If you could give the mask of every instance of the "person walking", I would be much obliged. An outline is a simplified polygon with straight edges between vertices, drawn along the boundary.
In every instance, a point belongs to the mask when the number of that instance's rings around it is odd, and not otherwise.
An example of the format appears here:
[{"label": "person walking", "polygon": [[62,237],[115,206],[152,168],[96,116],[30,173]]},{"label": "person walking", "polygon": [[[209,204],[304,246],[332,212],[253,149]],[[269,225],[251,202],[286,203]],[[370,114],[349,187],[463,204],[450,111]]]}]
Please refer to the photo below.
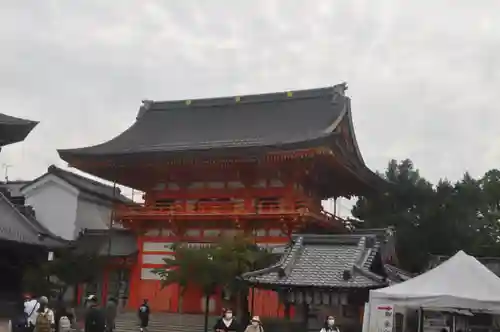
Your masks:
[{"label": "person walking", "polygon": [[140,332],[143,332],[148,327],[150,314],[150,310],[148,302],[148,299],[144,299],[144,300],[140,307],[139,306],[138,315],[140,323]]},{"label": "person walking", "polygon": [[251,320],[249,325],[246,328],[244,332],[264,332],[264,330],[259,316],[253,316]]},{"label": "person walking", "polygon": [[37,298],[34,297],[29,294],[25,294],[24,308],[24,312],[26,316],[27,324],[27,331],[32,332],[34,329],[36,321],[37,311],[39,309],[40,305]]},{"label": "person walking", "polygon": [[106,319],[104,313],[98,307],[98,300],[96,295],[90,295],[87,299],[87,304],[88,308],[85,315],[84,328],[85,332],[105,332],[106,328]]},{"label": "person walking", "polygon": [[235,332],[240,331],[240,327],[236,319],[233,315],[233,311],[230,309],[225,309],[223,313],[223,315],[216,323],[214,327],[214,331],[217,332]]},{"label": "person walking", "polygon": [[56,331],[54,332],[70,332],[72,328],[74,318],[72,313],[66,306],[63,302],[60,302],[57,309],[56,310],[55,314],[56,320]]},{"label": "person walking", "polygon": [[114,330],[115,326],[115,322],[117,314],[117,302],[115,298],[111,297],[108,300],[105,311],[106,321],[106,328],[108,332],[112,332]]},{"label": "person walking", "polygon": [[55,327],[55,319],[54,312],[49,308],[48,303],[48,298],[45,296],[41,296],[39,300],[39,307],[36,313],[34,332],[52,332]]},{"label": "person walking", "polygon": [[340,329],[335,324],[335,317],[331,315],[330,315],[326,317],[323,328],[319,331],[322,332],[340,332]]}]

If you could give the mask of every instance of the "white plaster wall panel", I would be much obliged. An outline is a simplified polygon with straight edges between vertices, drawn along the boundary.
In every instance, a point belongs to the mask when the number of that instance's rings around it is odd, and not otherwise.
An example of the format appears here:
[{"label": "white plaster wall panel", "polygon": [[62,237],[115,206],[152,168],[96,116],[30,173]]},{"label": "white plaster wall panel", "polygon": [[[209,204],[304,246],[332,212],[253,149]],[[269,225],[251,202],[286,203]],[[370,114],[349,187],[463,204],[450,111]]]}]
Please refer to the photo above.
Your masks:
[{"label": "white plaster wall panel", "polygon": [[164,258],[174,258],[174,256],[173,255],[157,254],[143,254],[142,257],[142,263],[145,264],[154,264],[161,265],[165,263],[164,260]]},{"label": "white plaster wall panel", "polygon": [[263,237],[267,235],[267,230],[265,229],[257,229],[255,232],[257,236]]},{"label": "white plaster wall panel", "polygon": [[186,236],[198,237],[201,236],[201,230],[199,229],[187,229],[185,233]]},{"label": "white plaster wall panel", "polygon": [[225,187],[225,183],[223,182],[217,182],[213,181],[215,182],[207,182],[207,188],[214,189],[223,189]]},{"label": "white plaster wall panel", "polygon": [[282,236],[283,234],[282,230],[278,229],[270,229],[269,232],[269,236]]},{"label": "white plaster wall panel", "polygon": [[173,243],[169,242],[144,242],[143,245],[143,252],[171,252],[173,249]]},{"label": "white plaster wall panel", "polygon": [[234,189],[239,188],[243,188],[245,187],[242,182],[238,181],[230,181],[230,183],[229,181],[227,185],[228,187],[229,188]]},{"label": "white plaster wall panel", "polygon": [[160,232],[160,229],[149,229],[145,234],[145,236],[159,236]]},{"label": "white plaster wall panel", "polygon": [[38,182],[28,186],[22,190],[22,194],[26,196],[26,204],[34,208],[37,220],[43,224],[44,226],[55,234],[67,240],[74,240],[77,220],[78,194],[78,190],[53,175],[48,175]]},{"label": "white plaster wall panel", "polygon": [[160,276],[153,272],[154,269],[152,268],[142,268],[141,273],[141,280],[161,280],[160,277]]},{"label": "white plaster wall panel", "polygon": [[160,237],[161,236],[175,236],[175,235],[174,231],[170,229],[164,228],[165,229],[161,229]]},{"label": "white plaster wall panel", "polygon": [[270,182],[270,187],[284,187],[284,185],[282,181],[278,179],[271,179]]},{"label": "white plaster wall panel", "polygon": [[99,204],[95,201],[93,201],[80,194],[78,198],[78,202],[76,219],[76,223],[75,236],[78,236],[79,232],[83,229],[108,229],[112,214],[112,207],[109,205]]},{"label": "white plaster wall panel", "polygon": [[204,230],[204,236],[207,237],[216,237],[220,235],[222,230],[218,229],[208,229]]},{"label": "white plaster wall panel", "polygon": [[170,190],[179,190],[180,188],[180,187],[177,183],[171,182],[170,181],[167,185],[167,188]]}]

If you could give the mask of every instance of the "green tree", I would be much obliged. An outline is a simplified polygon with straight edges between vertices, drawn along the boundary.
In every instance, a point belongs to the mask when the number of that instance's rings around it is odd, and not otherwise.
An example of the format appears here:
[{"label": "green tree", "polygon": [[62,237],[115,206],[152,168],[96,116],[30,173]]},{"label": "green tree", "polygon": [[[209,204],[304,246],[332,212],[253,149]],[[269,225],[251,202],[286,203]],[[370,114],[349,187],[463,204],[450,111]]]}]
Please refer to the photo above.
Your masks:
[{"label": "green tree", "polygon": [[387,192],[367,198],[359,198],[352,210],[352,215],[362,221],[354,224],[354,227],[371,228],[384,228],[390,226],[395,226],[397,239],[396,243],[398,256],[403,267],[411,271],[419,270],[427,259],[426,251],[420,250],[426,240],[417,230],[425,223],[424,218],[430,213],[429,208],[434,196],[434,191],[431,183],[421,177],[411,161],[407,159],[399,163],[394,160],[390,160],[385,174],[380,175],[392,183]]},{"label": "green tree", "polygon": [[55,257],[53,261],[40,262],[40,264],[33,266],[26,270],[23,278],[23,282],[25,290],[36,294],[45,294],[52,297],[57,297],[60,301],[69,287],[79,284],[91,281],[98,277],[102,271],[104,266],[104,258],[95,255],[78,253],[71,249],[63,249],[55,253]]},{"label": "green tree", "polygon": [[247,283],[241,281],[239,278],[244,273],[263,268],[273,264],[276,260],[276,256],[267,250],[257,246],[252,238],[241,235],[241,236],[222,238],[214,248],[214,257],[220,268],[219,272],[222,277],[220,285],[221,285],[235,307],[242,315],[244,320],[249,320],[250,311],[248,304],[249,287]]},{"label": "green tree", "polygon": [[442,179],[434,186],[423,178],[410,160],[405,160],[399,163],[392,160],[383,176],[392,183],[388,191],[370,198],[360,198],[352,210],[352,215],[359,219],[353,227],[379,227],[396,226],[397,251],[402,267],[415,272],[421,271],[426,265],[430,254],[451,255],[461,249],[478,256],[493,255],[500,253],[500,171],[493,169],[477,180],[465,173],[462,179],[454,183]]},{"label": "green tree", "polygon": [[205,297],[205,313],[204,330],[208,332],[209,297],[215,292],[220,276],[221,267],[218,261],[214,260],[214,249],[210,247],[198,248],[190,248],[187,244],[179,243],[174,247],[175,253],[175,257],[168,257],[164,258],[164,264],[162,268],[155,269],[154,272],[160,276],[162,287],[166,287],[173,284],[178,284],[180,287],[182,297],[189,287],[198,287],[202,290]]},{"label": "green tree", "polygon": [[249,289],[247,284],[240,281],[239,276],[246,272],[267,266],[274,262],[275,257],[266,250],[262,249],[255,244],[252,239],[244,236],[223,237],[211,246],[204,248],[191,248],[181,243],[175,246],[175,257],[164,258],[164,267],[154,270],[161,278],[163,287],[173,284],[179,284],[183,293],[189,286],[202,288],[207,300],[205,307],[205,331],[208,318],[208,297],[220,288],[229,300],[244,316],[248,316],[248,297]]}]

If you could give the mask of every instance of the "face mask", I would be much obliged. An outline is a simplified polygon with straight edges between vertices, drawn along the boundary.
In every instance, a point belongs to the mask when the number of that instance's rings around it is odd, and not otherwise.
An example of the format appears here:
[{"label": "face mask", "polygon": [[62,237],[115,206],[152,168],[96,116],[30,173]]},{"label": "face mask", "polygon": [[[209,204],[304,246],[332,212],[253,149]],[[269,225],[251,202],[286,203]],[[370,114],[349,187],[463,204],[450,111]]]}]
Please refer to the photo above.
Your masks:
[{"label": "face mask", "polygon": [[333,324],[334,326],[335,320],[334,319],[330,319],[327,321],[328,325],[332,326]]},{"label": "face mask", "polygon": [[233,317],[232,313],[226,313],[225,316],[225,318],[229,320],[230,319]]}]

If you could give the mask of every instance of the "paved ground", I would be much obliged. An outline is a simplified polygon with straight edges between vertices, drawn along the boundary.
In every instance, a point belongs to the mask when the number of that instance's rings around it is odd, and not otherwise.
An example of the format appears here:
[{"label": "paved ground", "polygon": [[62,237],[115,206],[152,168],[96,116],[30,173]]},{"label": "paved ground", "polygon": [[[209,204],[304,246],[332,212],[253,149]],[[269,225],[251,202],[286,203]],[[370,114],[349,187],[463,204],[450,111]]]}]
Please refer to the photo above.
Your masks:
[{"label": "paved ground", "polygon": [[0,320],[0,332],[8,332],[8,321],[6,320]]}]

